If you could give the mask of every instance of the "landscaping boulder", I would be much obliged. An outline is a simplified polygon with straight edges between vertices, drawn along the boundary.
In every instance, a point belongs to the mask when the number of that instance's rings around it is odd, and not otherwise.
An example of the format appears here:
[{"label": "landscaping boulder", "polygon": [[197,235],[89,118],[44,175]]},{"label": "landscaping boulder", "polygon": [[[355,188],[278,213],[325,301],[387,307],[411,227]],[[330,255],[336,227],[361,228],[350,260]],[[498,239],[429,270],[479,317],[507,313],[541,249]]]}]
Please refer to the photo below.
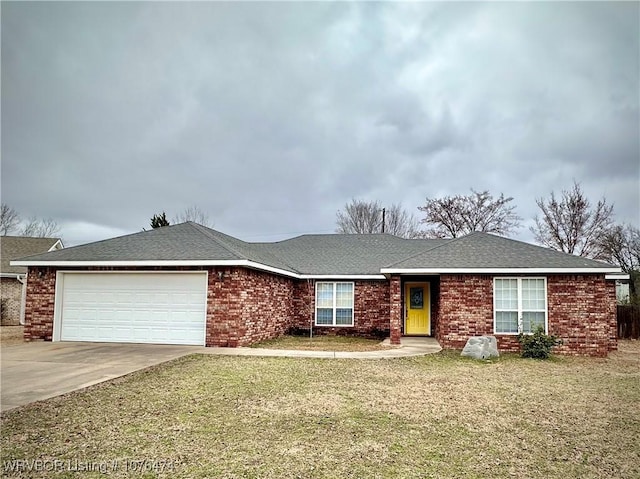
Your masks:
[{"label": "landscaping boulder", "polygon": [[488,359],[492,357],[499,357],[496,338],[493,336],[478,336],[469,338],[461,354],[463,356],[467,356],[476,359]]}]

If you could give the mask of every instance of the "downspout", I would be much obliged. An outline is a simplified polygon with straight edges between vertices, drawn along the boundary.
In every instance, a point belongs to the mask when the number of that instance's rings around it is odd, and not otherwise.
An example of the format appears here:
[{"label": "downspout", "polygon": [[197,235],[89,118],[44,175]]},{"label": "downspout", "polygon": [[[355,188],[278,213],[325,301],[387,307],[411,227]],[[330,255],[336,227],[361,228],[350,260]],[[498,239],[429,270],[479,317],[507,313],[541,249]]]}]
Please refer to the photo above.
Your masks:
[{"label": "downspout", "polygon": [[26,286],[27,276],[26,274],[22,275],[16,275],[16,279],[22,284],[21,294],[20,316],[19,321],[20,325],[25,325],[25,319],[26,297]]},{"label": "downspout", "polygon": [[[310,329],[309,338],[312,339],[313,335],[314,313],[314,308],[311,307],[311,302],[309,303],[310,323]],[[307,284],[308,294],[311,299],[312,289],[312,281],[311,279],[307,279]],[[313,301],[315,301],[315,297],[313,297]]]}]

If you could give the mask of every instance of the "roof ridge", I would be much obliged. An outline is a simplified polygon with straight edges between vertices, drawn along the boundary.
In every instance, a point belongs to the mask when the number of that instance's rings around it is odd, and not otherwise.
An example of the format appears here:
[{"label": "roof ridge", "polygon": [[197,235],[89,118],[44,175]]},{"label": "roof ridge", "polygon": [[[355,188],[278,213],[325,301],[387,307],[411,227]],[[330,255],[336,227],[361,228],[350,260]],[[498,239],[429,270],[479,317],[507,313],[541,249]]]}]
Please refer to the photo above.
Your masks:
[{"label": "roof ridge", "polygon": [[[272,256],[276,260],[280,262],[288,268],[292,272],[299,273],[299,271],[279,255],[272,251],[264,249],[264,247],[275,243],[250,243],[234,237],[191,221],[189,223],[207,237],[215,241],[230,252],[247,260],[261,263],[260,259],[253,258],[239,251],[231,245],[229,245],[225,238],[231,238],[242,243],[244,245],[251,251],[255,251],[260,254],[264,254]],[[214,232],[223,237],[213,235]]]},{"label": "roof ridge", "polygon": [[516,243],[523,244],[527,247],[544,250],[548,253],[563,255],[568,255],[578,259],[604,264],[612,266],[617,266],[613,264],[606,261],[579,255],[569,253],[546,246],[541,245],[527,242],[529,241],[517,240],[512,238],[489,233],[483,232],[476,232],[481,233],[495,239],[505,240]]},{"label": "roof ridge", "polygon": [[61,240],[61,238],[59,237],[48,237],[50,236],[44,237],[26,236],[22,235],[0,235],[0,240],[9,239],[9,238],[14,239],[22,239],[45,240]]},{"label": "roof ridge", "polygon": [[388,268],[393,266],[397,264],[411,259],[419,256],[426,253],[442,247],[447,246],[456,241],[460,240],[469,235],[465,235],[465,236],[457,238],[433,238],[435,239],[446,240],[446,242],[439,244],[435,245],[432,247],[406,257],[400,260],[390,264],[382,267],[383,268]]},{"label": "roof ridge", "polygon": [[[213,232],[218,233],[225,236],[230,236],[199,224],[192,221],[187,221],[186,224],[188,224],[204,235],[208,238],[214,241],[219,244],[225,249],[229,252],[246,260],[251,260],[247,256],[228,244],[228,242],[212,234]],[[239,239],[235,238],[238,241],[245,243],[245,242]]]},{"label": "roof ridge", "polygon": [[[284,265],[291,271],[296,273],[301,274],[300,270],[294,267],[286,260],[281,256],[275,252],[273,251],[267,250],[262,252],[272,256],[279,261]],[[277,243],[263,243],[261,244],[255,243],[258,247],[262,247],[271,245]]]}]

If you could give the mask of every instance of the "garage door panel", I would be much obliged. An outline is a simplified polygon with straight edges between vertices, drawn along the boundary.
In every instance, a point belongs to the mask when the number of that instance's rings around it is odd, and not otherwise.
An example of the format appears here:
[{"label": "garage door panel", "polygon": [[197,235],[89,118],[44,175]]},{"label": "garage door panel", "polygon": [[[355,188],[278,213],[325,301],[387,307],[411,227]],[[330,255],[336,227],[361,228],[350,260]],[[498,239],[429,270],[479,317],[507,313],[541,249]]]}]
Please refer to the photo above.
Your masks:
[{"label": "garage door panel", "polygon": [[60,336],[60,340],[87,341],[142,342],[172,344],[204,344],[206,308],[206,274],[198,273],[94,273],[65,273],[63,278]]}]

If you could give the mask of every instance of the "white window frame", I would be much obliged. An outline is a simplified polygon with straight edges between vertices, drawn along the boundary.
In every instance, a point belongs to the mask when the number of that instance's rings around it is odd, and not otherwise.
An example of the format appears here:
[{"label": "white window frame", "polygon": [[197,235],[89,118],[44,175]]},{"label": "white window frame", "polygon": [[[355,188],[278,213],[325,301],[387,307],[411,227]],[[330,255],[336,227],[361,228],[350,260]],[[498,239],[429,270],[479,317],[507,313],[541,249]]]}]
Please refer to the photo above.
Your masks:
[{"label": "white window frame", "polygon": [[[526,334],[533,334],[530,332],[523,332],[523,312],[544,312],[544,324],[545,334],[548,334],[548,304],[547,281],[547,277],[494,277],[493,284],[493,330],[495,335],[517,335],[521,333]],[[517,280],[517,310],[518,332],[499,332],[496,330],[497,324],[497,312],[502,311],[514,311],[512,310],[498,310],[496,306],[496,285],[498,280]],[[523,309],[522,290],[522,280],[543,280],[544,284],[544,298],[545,306],[544,310],[539,310]]]},{"label": "white window frame", "polygon": [[[322,281],[315,283],[315,300],[314,302],[315,318],[314,322],[316,327],[354,327],[355,295],[355,282],[335,281]],[[331,284],[333,288],[332,299],[333,299],[332,312],[332,324],[318,324],[318,285],[322,284]],[[337,308],[337,284],[347,284],[351,285],[351,324],[336,324],[336,313],[337,309],[347,309],[345,308]],[[324,310],[329,308],[320,308]]]}]

